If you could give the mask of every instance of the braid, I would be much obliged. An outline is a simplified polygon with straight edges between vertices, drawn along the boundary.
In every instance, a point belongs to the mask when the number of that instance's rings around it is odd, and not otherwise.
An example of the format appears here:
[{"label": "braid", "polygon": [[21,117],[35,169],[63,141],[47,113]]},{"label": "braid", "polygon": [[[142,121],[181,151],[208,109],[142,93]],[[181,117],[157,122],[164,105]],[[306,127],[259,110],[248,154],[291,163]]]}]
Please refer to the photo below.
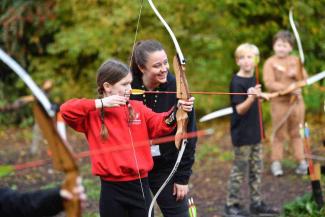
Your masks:
[{"label": "braid", "polygon": [[101,127],[101,131],[100,134],[102,139],[106,140],[108,137],[108,130],[104,122],[105,114],[103,103],[101,98],[100,102],[101,101],[102,106],[100,112]]},{"label": "braid", "polygon": [[135,112],[133,108],[130,103],[127,104],[129,115],[129,120],[131,121],[135,119]]}]

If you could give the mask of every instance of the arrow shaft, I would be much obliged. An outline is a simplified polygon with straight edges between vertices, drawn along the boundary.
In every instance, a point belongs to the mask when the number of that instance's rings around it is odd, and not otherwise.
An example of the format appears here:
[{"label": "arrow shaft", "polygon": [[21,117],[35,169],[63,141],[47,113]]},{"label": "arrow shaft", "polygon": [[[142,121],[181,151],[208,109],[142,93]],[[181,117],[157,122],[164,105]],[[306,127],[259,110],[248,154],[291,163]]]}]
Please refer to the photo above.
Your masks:
[{"label": "arrow shaft", "polygon": [[[248,93],[232,92],[211,92],[197,91],[188,92],[191,94],[195,94],[210,95],[255,95],[257,94]],[[139,94],[175,94],[178,92],[174,91],[143,91]],[[137,94],[139,93],[130,93],[133,94]]]}]

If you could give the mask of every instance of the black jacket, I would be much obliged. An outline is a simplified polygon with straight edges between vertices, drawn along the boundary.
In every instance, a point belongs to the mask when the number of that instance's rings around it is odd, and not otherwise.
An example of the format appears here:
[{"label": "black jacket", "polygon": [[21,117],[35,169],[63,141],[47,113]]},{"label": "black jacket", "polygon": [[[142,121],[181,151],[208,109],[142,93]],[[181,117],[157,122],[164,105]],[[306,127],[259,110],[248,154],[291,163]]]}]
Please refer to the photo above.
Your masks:
[{"label": "black jacket", "polygon": [[[132,95],[131,98],[136,100],[143,101],[144,104],[151,109],[156,112],[166,112],[177,103],[176,94],[145,94],[143,95]],[[190,176],[192,173],[192,166],[194,163],[194,157],[197,138],[189,139],[189,140],[179,166],[175,175],[175,182],[178,184],[188,184]],[[170,142],[159,145],[161,155],[153,158],[154,160],[154,169],[149,173],[153,173],[161,171],[170,172],[174,165],[176,161],[178,153],[178,150],[176,149],[174,141]],[[176,91],[176,81],[174,76],[169,72],[167,76],[167,82],[159,86],[156,90],[163,91]],[[189,113],[189,118],[187,131],[190,132],[196,131],[195,113],[193,108],[193,111]],[[133,75],[133,79],[132,86],[133,89],[145,89],[142,81],[142,77],[138,75]]]},{"label": "black jacket", "polygon": [[59,192],[61,190],[57,188],[53,189],[36,191],[32,192],[22,193],[12,190],[8,188],[0,188],[0,217],[38,217],[53,216],[62,211],[63,209],[63,202]]}]

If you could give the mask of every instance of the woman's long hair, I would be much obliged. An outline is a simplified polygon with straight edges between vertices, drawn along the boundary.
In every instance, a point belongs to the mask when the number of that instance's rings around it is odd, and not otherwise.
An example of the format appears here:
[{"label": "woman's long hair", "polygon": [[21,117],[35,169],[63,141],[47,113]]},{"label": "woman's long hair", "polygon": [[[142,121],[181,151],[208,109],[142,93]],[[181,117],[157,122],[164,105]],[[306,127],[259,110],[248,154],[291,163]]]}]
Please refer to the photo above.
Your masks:
[{"label": "woman's long hair", "polygon": [[139,67],[144,67],[148,60],[148,56],[152,53],[158,51],[164,50],[163,47],[160,42],[153,40],[144,40],[136,43],[134,50],[131,56],[131,63],[130,65],[132,74],[136,77],[142,77],[142,73]]}]

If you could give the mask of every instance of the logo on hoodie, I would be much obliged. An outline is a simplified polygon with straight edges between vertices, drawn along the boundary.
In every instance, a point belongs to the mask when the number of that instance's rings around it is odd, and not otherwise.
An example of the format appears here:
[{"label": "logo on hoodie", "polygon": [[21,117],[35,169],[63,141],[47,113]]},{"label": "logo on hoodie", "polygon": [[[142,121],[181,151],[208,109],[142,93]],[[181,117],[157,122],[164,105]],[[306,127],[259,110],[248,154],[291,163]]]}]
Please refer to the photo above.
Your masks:
[{"label": "logo on hoodie", "polygon": [[133,119],[130,119],[129,122],[131,124],[137,125],[141,124],[140,114],[136,112],[135,111]]}]

